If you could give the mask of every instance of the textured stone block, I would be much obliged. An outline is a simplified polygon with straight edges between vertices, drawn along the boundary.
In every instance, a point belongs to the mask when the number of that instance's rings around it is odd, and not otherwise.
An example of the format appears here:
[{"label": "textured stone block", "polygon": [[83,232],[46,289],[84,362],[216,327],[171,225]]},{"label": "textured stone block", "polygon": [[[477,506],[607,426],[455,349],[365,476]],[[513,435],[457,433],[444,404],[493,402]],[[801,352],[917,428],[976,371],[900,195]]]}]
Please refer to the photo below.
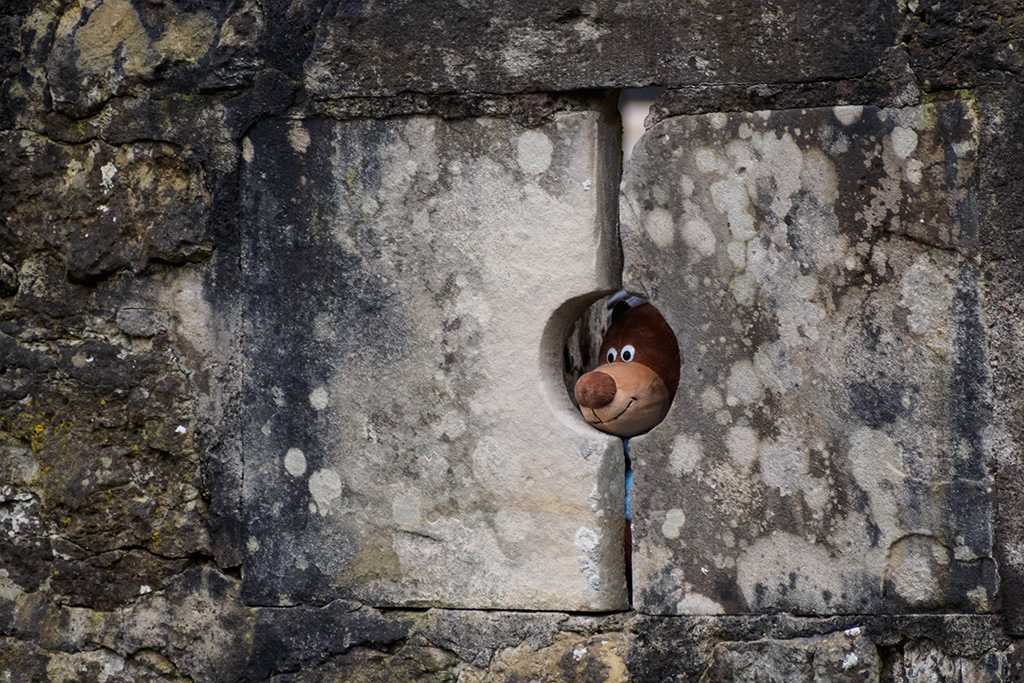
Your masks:
[{"label": "textured stone block", "polygon": [[998,683],[1002,681],[1014,680],[1019,676],[1019,672],[1013,672],[1011,658],[1004,652],[989,652],[975,659],[951,655],[942,651],[926,640],[912,640],[903,647],[899,657],[894,658],[891,667],[893,680],[899,683],[924,680],[952,680],[975,681],[979,683]]},{"label": "textured stone block", "polygon": [[[725,0],[708,4],[662,0],[640,3],[582,3],[560,0],[553,2],[430,3],[343,5],[322,15],[316,29],[316,39],[304,69],[305,87],[316,97],[387,95],[408,92],[442,93],[465,92],[515,93],[658,84],[672,86],[714,83],[806,82],[862,76],[883,62],[885,51],[898,39],[899,15],[896,3],[843,1],[826,4],[783,0],[768,6],[748,0]],[[294,5],[282,19],[298,23],[309,9]]]},{"label": "textured stone block", "polygon": [[1024,635],[1024,515],[1014,513],[1024,507],[1024,443],[1024,373],[1021,368],[1024,351],[1024,263],[1016,256],[1024,251],[1024,214],[1017,199],[1024,190],[1024,90],[1017,86],[1005,90],[990,88],[980,93],[977,106],[980,113],[979,158],[979,245],[985,282],[982,322],[988,333],[988,357],[991,369],[994,396],[993,427],[989,436],[996,461],[996,506],[999,511],[996,532],[996,541],[1005,632],[1018,636]]},{"label": "textured stone block", "polygon": [[723,642],[714,647],[710,664],[701,679],[710,681],[732,681],[736,683],[804,683],[877,682],[880,660],[874,644],[862,634],[859,627],[825,637],[799,638],[783,641],[766,639],[749,642]]},{"label": "textured stone block", "polygon": [[559,113],[547,124],[530,129],[499,119],[448,121],[427,117],[381,121],[274,120],[258,125],[243,144],[246,223],[242,260],[245,285],[245,511],[248,533],[244,599],[253,604],[282,604],[352,598],[373,604],[580,610],[618,609],[626,606],[622,545],[622,456],[619,442],[590,430],[577,416],[560,380],[562,345],[573,321],[591,300],[618,285],[615,204],[618,168],[615,118],[596,110]]},{"label": "textured stone block", "polygon": [[650,296],[676,331],[684,356],[679,394],[665,423],[634,441],[634,582],[638,608],[652,613],[732,613],[786,610],[807,613],[862,613],[946,610],[982,612],[992,609],[998,583],[992,553],[991,454],[986,432],[991,420],[991,388],[980,308],[979,268],[970,254],[977,243],[975,175],[976,119],[968,103],[952,101],[905,109],[847,107],[670,118],[650,129],[638,147],[624,184],[623,232],[626,288]]},{"label": "textured stone block", "polygon": [[[88,609],[109,611],[124,607],[146,592],[158,591],[187,565],[210,551],[206,506],[202,498],[195,390],[203,374],[189,364],[194,342],[186,320],[201,319],[206,332],[202,299],[190,299],[184,317],[179,299],[198,269],[169,266],[202,260],[211,252],[209,176],[195,159],[166,144],[145,142],[118,146],[96,141],[81,145],[62,144],[28,131],[0,132],[0,252],[4,316],[0,332],[0,551],[4,600],[24,592]],[[148,310],[152,324],[114,313]]]},{"label": "textured stone block", "polygon": [[[65,243],[68,251],[58,277],[76,282],[94,282],[120,271],[139,272],[152,262],[177,264],[204,259],[211,251],[208,226],[211,199],[206,175],[195,159],[166,144],[143,143],[114,146],[96,140],[87,145],[63,145],[29,132],[0,132],[0,173],[4,179],[4,194],[0,201],[7,222],[0,241],[7,259],[30,261],[42,258],[40,252]],[[32,285],[17,292],[19,302],[67,310],[71,299],[65,291],[48,295]],[[22,282],[44,278],[38,272],[21,272]]]}]

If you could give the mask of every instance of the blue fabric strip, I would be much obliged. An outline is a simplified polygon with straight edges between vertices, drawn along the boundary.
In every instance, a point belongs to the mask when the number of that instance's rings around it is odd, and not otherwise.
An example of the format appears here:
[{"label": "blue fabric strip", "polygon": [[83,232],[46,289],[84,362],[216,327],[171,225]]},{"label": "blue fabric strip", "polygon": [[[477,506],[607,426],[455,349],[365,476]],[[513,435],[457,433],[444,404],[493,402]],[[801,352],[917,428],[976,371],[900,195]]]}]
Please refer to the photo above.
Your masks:
[{"label": "blue fabric strip", "polygon": [[627,520],[631,519],[631,513],[630,496],[633,479],[633,475],[631,465],[631,460],[629,454],[629,443],[628,439],[623,439],[625,457],[625,517]]}]

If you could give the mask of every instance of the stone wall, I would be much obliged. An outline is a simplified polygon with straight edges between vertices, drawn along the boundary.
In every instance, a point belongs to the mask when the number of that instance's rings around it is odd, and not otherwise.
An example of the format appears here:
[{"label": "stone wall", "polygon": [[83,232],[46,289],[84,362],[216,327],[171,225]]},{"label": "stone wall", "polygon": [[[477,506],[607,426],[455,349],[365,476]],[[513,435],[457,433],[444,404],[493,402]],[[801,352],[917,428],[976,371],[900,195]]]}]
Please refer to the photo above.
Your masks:
[{"label": "stone wall", "polygon": [[[0,7],[0,568],[0,677],[13,681],[1024,681],[1024,464],[1024,288],[1022,7],[993,1],[531,3],[191,2],[15,0]],[[622,286],[653,301],[676,331],[684,357],[679,394],[666,421],[631,444],[634,461],[632,602],[623,551],[623,446],[577,419],[562,376],[565,340],[588,305]],[[630,162],[620,165],[617,88],[666,86]]]}]

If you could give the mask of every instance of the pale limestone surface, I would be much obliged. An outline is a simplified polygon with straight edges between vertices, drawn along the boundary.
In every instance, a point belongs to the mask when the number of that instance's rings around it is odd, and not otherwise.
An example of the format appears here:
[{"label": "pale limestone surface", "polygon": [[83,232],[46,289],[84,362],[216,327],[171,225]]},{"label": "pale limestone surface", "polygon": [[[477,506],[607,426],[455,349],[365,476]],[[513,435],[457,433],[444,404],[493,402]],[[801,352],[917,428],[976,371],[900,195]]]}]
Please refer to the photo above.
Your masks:
[{"label": "pale limestone surface", "polygon": [[991,398],[984,330],[979,319],[981,284],[971,251],[976,241],[975,153],[977,120],[968,103],[953,101],[899,110],[847,107],[670,118],[652,127],[636,148],[623,185],[624,286],[655,302],[675,331],[684,355],[679,393],[665,423],[633,442],[634,580],[637,608],[655,613],[714,614],[788,610],[810,613],[911,612],[943,608],[969,612],[992,610],[997,578],[992,553],[988,427]]},{"label": "pale limestone surface", "polygon": [[558,113],[548,124],[529,129],[501,119],[450,121],[428,117],[376,121],[276,120],[257,126],[246,140],[245,203],[250,230],[244,242],[246,399],[244,440],[247,547],[244,599],[254,604],[287,604],[347,597],[375,604],[575,610],[617,610],[627,606],[622,552],[623,460],[620,442],[588,428],[577,416],[561,381],[562,348],[572,323],[591,300],[619,286],[614,211],[618,167],[612,118],[597,111]]}]

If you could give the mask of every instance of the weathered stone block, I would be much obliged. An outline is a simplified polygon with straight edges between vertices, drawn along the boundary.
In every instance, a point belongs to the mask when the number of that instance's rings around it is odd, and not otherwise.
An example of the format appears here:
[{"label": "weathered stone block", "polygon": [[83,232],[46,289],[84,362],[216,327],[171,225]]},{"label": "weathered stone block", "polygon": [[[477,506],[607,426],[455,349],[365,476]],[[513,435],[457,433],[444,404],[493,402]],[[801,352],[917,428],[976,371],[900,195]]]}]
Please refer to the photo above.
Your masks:
[{"label": "weathered stone block", "polygon": [[1017,199],[1024,191],[1024,90],[1017,86],[1009,89],[989,88],[979,93],[980,130],[979,151],[979,178],[980,248],[985,284],[982,321],[988,333],[988,352],[994,392],[993,427],[990,438],[997,463],[996,490],[998,514],[996,540],[1005,631],[1018,636],[1024,635],[1024,515],[1013,512],[1024,507],[1024,459],[1022,445],[1024,438],[1024,375],[1019,366],[1024,354],[1024,264],[1018,256],[1024,249],[1024,214]]},{"label": "weathered stone block", "polygon": [[[897,3],[874,0],[866,3],[847,0],[827,4],[782,0],[768,8],[758,2],[735,0],[704,4],[664,0],[641,3],[582,3],[560,0],[556,2],[408,3],[400,8],[381,4],[343,5],[320,17],[315,44],[303,70],[306,88],[316,97],[387,95],[406,92],[482,92],[503,93],[559,91],[656,83],[667,86],[719,83],[799,82],[863,76],[881,62],[886,49],[898,39],[899,14]],[[308,21],[309,7],[295,5],[281,18],[299,24]]]},{"label": "weathered stone block", "polygon": [[[203,259],[211,254],[208,229],[210,198],[207,177],[195,158],[168,144],[141,143],[116,147],[99,141],[77,146],[58,144],[33,133],[18,131],[0,133],[0,170],[5,184],[0,206],[7,218],[0,239],[6,257],[20,265],[23,285],[17,294],[20,306],[33,305],[54,315],[68,313],[67,281],[91,282],[108,277],[120,270],[138,272],[151,262],[178,263]],[[44,276],[39,272],[44,251],[60,253],[63,261]],[[49,280],[46,286],[33,287],[32,280]]]},{"label": "weathered stone block", "polygon": [[614,208],[618,167],[615,119],[597,110],[558,113],[548,124],[529,129],[500,119],[449,121],[427,117],[383,121],[273,120],[258,125],[244,142],[245,232],[242,258],[245,284],[245,503],[249,552],[245,567],[245,600],[268,605],[352,598],[375,604],[585,610],[619,609],[626,605],[622,544],[622,457],[620,443],[588,429],[576,416],[560,379],[561,347],[573,321],[591,300],[619,284]]},{"label": "weathered stone block", "polygon": [[951,655],[941,650],[932,642],[925,640],[912,640],[906,644],[891,666],[891,680],[900,683],[925,680],[948,681],[960,680],[981,683],[997,683],[1016,679],[1011,670],[1011,664],[1006,652],[989,652],[978,658],[972,659]]},{"label": "weathered stone block", "polygon": [[749,642],[727,642],[718,644],[714,649],[709,666],[700,681],[732,681],[736,683],[831,683],[850,682],[866,683],[879,680],[879,657],[873,643],[861,633],[859,627],[826,637],[800,638],[783,641],[766,639]]},{"label": "weathered stone block", "polygon": [[999,71],[1020,74],[1024,65],[1024,58],[1015,44],[1019,19],[1019,8],[1012,3],[969,0],[962,2],[936,0],[931,2],[906,4],[903,27],[902,48],[907,54],[922,86],[928,90],[937,91],[968,87],[988,81]]},{"label": "weathered stone block", "polygon": [[906,109],[846,107],[670,118],[651,128],[638,147],[624,184],[623,233],[626,287],[649,296],[674,328],[684,354],[679,394],[665,423],[634,441],[634,580],[637,608],[654,613],[730,613],[790,610],[807,614],[992,610],[998,581],[992,556],[991,451],[986,436],[991,410],[991,388],[980,308],[979,270],[971,254],[978,241],[975,183],[976,117],[967,102],[951,101]]}]

